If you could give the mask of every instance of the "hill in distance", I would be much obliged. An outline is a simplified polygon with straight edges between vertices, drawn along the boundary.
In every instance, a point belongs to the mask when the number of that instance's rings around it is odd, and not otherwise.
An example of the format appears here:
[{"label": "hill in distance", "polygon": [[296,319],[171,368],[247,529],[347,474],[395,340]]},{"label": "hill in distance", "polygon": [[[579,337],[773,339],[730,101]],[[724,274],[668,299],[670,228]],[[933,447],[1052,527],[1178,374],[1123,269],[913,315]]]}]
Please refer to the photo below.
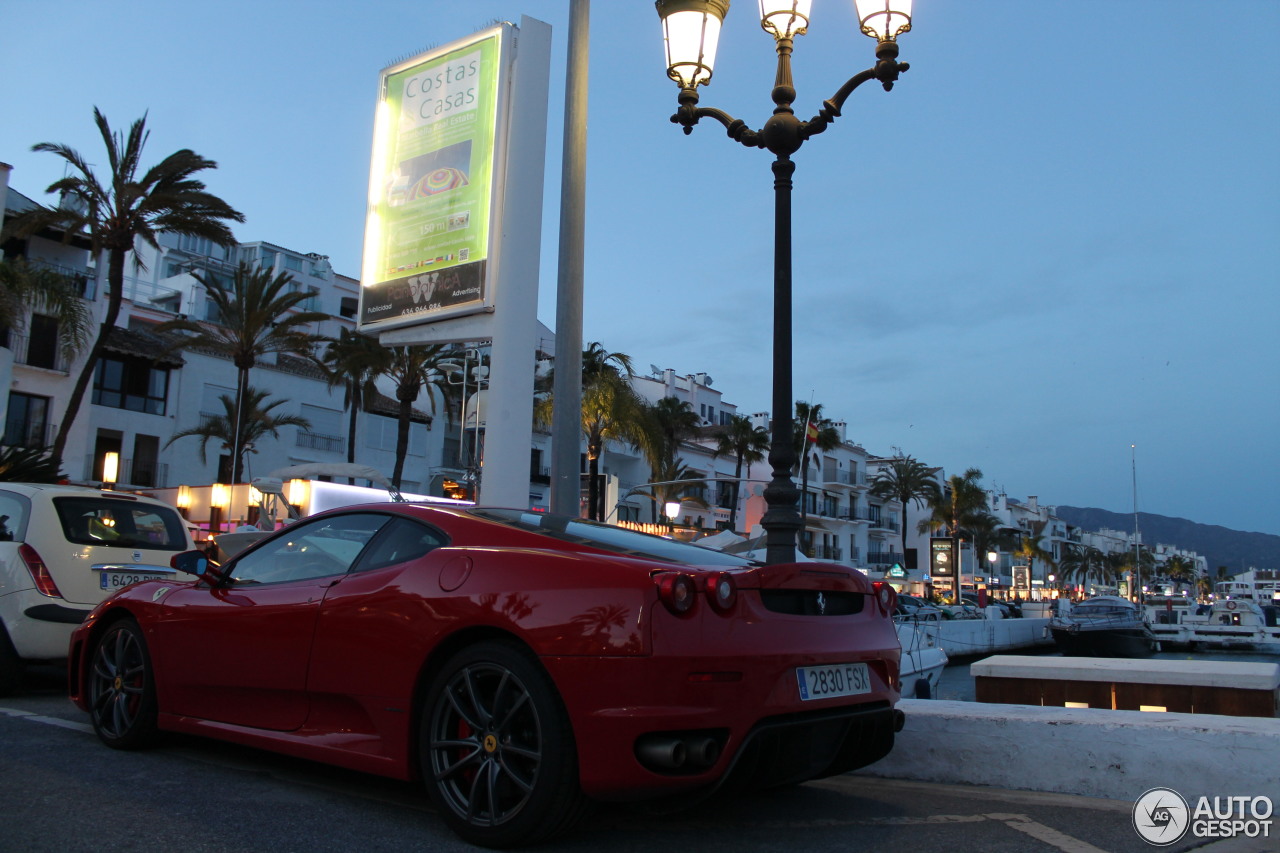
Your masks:
[{"label": "hill in distance", "polygon": [[[1280,568],[1280,536],[1262,533],[1237,531],[1222,526],[1201,524],[1186,519],[1138,512],[1138,523],[1142,541],[1147,545],[1164,544],[1195,552],[1206,557],[1210,576],[1215,577],[1219,566],[1226,566],[1231,575],[1238,574],[1251,568]],[[1058,505],[1055,513],[1066,522],[1092,532],[1105,528],[1133,532],[1134,513],[1117,513],[1102,509]]]}]

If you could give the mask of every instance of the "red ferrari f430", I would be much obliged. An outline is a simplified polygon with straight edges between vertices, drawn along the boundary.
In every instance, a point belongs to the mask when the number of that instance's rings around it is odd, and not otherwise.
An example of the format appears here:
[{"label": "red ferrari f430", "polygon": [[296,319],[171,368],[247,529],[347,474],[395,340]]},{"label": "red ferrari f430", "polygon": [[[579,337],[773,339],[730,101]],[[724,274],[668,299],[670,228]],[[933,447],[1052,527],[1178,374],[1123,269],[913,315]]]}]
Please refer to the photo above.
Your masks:
[{"label": "red ferrari f430", "polygon": [[198,551],[182,552],[169,567],[145,567],[157,577],[128,586],[101,603],[75,631],[70,646],[70,692],[105,744],[118,748],[141,747],[163,730],[206,736],[401,779],[421,779],[447,824],[468,842],[498,848],[534,843],[568,829],[590,801],[659,799],[693,804],[712,792],[795,783],[861,768],[888,754],[901,723],[894,591],[845,566],[815,562],[765,566],[723,553],[585,520],[522,510],[398,503],[351,507],[306,517],[217,566]]}]

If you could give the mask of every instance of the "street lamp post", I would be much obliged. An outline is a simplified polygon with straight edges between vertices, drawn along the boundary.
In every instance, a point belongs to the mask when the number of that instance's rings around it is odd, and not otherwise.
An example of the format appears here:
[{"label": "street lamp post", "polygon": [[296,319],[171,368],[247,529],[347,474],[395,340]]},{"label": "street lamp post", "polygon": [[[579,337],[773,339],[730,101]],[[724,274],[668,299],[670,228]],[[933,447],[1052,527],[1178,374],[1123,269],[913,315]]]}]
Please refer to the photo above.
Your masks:
[{"label": "street lamp post", "polygon": [[670,119],[688,134],[702,118],[713,118],[725,127],[730,138],[749,148],[763,148],[776,156],[772,166],[775,194],[772,421],[769,459],[773,477],[764,491],[766,510],[761,522],[766,531],[766,559],[768,563],[794,562],[797,533],[802,525],[796,505],[799,495],[791,476],[797,458],[792,446],[792,308],[791,189],[795,165],[790,158],[808,138],[824,131],[840,114],[845,101],[857,86],[874,79],[888,91],[908,64],[898,62],[897,36],[911,29],[911,0],[855,0],[862,33],[877,39],[876,65],[848,79],[809,122],[796,118],[792,106],[796,97],[790,65],[795,36],[806,33],[811,0],[759,0],[761,27],[774,37],[778,68],[772,93],[774,112],[758,132],[721,110],[699,106],[698,86],[710,82],[721,25],[729,6],[729,0],[657,0],[656,7],[662,20],[667,52],[667,74],[679,87],[679,109]]}]

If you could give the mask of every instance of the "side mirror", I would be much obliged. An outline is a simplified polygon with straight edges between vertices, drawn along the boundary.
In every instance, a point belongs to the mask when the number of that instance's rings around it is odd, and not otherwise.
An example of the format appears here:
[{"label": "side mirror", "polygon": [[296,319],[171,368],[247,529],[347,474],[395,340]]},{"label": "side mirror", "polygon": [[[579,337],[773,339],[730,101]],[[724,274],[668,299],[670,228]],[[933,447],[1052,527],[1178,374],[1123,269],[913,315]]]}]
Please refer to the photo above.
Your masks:
[{"label": "side mirror", "polygon": [[193,575],[212,584],[219,582],[224,577],[218,566],[210,560],[203,551],[196,550],[179,553],[173,556],[170,563],[171,567],[186,574]]}]

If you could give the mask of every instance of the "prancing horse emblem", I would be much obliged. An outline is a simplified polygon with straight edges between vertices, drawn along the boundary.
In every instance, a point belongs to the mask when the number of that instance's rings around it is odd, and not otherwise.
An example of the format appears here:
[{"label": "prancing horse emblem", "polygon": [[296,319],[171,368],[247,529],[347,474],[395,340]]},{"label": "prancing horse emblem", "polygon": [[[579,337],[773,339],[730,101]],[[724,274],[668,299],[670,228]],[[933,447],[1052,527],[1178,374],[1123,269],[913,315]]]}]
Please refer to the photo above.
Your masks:
[{"label": "prancing horse emblem", "polygon": [[822,592],[818,592],[816,600],[818,615],[825,615],[825,609],[826,603],[824,594]]}]

